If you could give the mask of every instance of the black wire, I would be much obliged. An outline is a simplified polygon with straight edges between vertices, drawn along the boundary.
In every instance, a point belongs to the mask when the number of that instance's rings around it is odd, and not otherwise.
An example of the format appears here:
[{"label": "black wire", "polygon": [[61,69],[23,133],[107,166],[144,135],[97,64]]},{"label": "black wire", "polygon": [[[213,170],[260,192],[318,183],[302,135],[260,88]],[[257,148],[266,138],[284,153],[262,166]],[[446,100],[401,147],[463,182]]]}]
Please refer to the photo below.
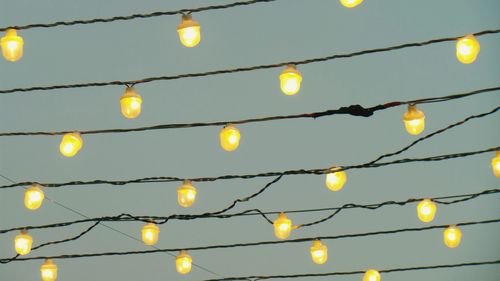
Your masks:
[{"label": "black wire", "polygon": [[[157,81],[162,81],[175,80],[187,78],[202,77],[224,74],[244,72],[282,67],[290,64],[301,65],[327,61],[338,59],[355,57],[369,54],[386,52],[413,47],[420,47],[438,43],[453,41],[457,40],[460,37],[447,37],[420,42],[408,43],[387,47],[364,50],[346,54],[341,54],[296,61],[292,61],[237,68],[216,70],[204,72],[190,73],[181,74],[169,76],[164,76],[150,77],[138,80],[120,81],[96,82],[72,84],[66,84],[46,86],[38,86],[23,88],[19,88],[0,90],[0,94],[5,94],[21,92],[45,91],[61,89],[80,88],[94,87],[113,86],[137,85]],[[493,34],[500,33],[500,29],[493,30],[486,30],[475,33],[472,35],[479,36],[483,36],[489,34]]]}]

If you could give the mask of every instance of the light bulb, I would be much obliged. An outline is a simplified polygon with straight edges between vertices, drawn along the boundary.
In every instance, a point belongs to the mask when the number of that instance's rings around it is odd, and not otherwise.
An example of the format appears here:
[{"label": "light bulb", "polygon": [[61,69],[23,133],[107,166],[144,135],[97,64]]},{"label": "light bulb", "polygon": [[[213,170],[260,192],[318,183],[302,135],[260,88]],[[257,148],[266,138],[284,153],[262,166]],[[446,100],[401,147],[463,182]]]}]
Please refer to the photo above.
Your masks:
[{"label": "light bulb", "polygon": [[314,240],[313,245],[312,247],[311,245],[310,251],[311,257],[314,263],[320,265],[326,263],[326,262],[328,258],[328,250],[326,245],[322,244],[320,240]]},{"label": "light bulb", "polygon": [[376,270],[371,269],[367,271],[366,271],[363,277],[363,281],[380,281],[381,279],[380,273]]},{"label": "light bulb", "polygon": [[326,174],[326,185],[330,190],[334,191],[338,191],[342,189],[347,179],[347,175],[344,171],[340,171],[334,172],[333,171],[340,169],[338,168],[332,168],[331,170],[332,172]]},{"label": "light bulb", "polygon": [[226,151],[230,152],[235,150],[238,148],[241,136],[239,130],[234,126],[230,124],[228,124],[222,128],[219,135],[221,147]]},{"label": "light bulb", "polygon": [[40,268],[41,273],[41,277],[43,281],[54,281],[57,279],[57,275],[58,269],[57,265],[53,263],[54,262],[50,259],[46,259],[44,263]]},{"label": "light bulb", "polygon": [[497,151],[495,156],[492,160],[491,163],[494,175],[497,177],[500,177],[500,151]]},{"label": "light bulb", "polygon": [[154,245],[158,242],[160,230],[158,226],[152,223],[148,223],[142,227],[142,240],[144,244],[149,245],[149,246]]},{"label": "light bulb", "polygon": [[193,20],[191,14],[182,15],[182,22],[178,25],[177,29],[179,36],[181,42],[184,46],[189,48],[194,47],[200,43],[201,37],[200,26],[198,22]]},{"label": "light bulb", "polygon": [[31,236],[25,231],[24,230],[20,232],[20,234],[15,237],[15,249],[18,254],[22,255],[26,255],[31,252],[32,244],[33,240]]},{"label": "light bulb", "polygon": [[195,187],[192,185],[191,181],[184,181],[182,185],[177,188],[178,200],[178,204],[183,207],[190,207],[194,202],[196,198],[197,191]]},{"label": "light bulb", "polygon": [[274,224],[274,232],[276,237],[280,239],[284,239],[288,238],[291,232],[292,228],[292,222],[291,220],[287,218],[286,214],[282,213],[278,214],[278,218],[274,221],[273,226]]},{"label": "light bulb", "polygon": [[72,132],[74,133],[66,133],[63,137],[60,144],[60,150],[61,154],[67,157],[72,157],[77,154],[80,149],[82,148],[83,142],[82,137],[81,139],[80,133],[76,132]]},{"label": "light bulb", "polygon": [[417,109],[415,105],[411,104],[408,107],[408,111],[404,113],[403,119],[407,132],[412,135],[417,135],[423,132],[425,128],[425,116],[423,112]]},{"label": "light bulb", "polygon": [[298,93],[300,89],[302,78],[300,72],[296,69],[295,65],[288,65],[281,73],[279,77],[280,81],[280,85],[282,92],[286,95],[294,95]]},{"label": "light bulb", "polygon": [[187,251],[182,250],[176,258],[176,269],[178,273],[183,274],[187,274],[191,271],[192,265],[192,260],[191,256],[188,255]]},{"label": "light bulb", "polygon": [[465,64],[469,64],[473,63],[476,59],[480,51],[480,45],[473,35],[468,35],[466,36],[461,38],[457,41],[456,46],[456,54],[457,58],[461,63]]},{"label": "light bulb", "polygon": [[365,0],[340,0],[340,3],[344,6],[348,8],[352,8],[357,6],[363,2]]},{"label": "light bulb", "polygon": [[423,199],[417,206],[417,210],[418,218],[423,222],[430,222],[434,219],[437,207],[436,208],[436,204],[429,199]]},{"label": "light bulb", "polygon": [[120,99],[121,111],[123,116],[129,119],[131,119],[135,118],[139,116],[141,112],[141,108],[142,100],[141,96],[131,87],[127,87],[124,93],[121,97]]},{"label": "light bulb", "polygon": [[459,246],[461,239],[462,234],[461,232],[456,226],[452,225],[445,229],[443,233],[444,242],[447,247],[452,248]]},{"label": "light bulb", "polygon": [[24,196],[24,204],[27,209],[31,210],[35,210],[39,208],[41,206],[44,199],[44,193],[42,189],[42,186],[38,184],[34,184],[26,190]]},{"label": "light bulb", "polygon": [[23,46],[24,42],[22,37],[18,36],[15,29],[7,29],[5,36],[0,39],[0,44],[2,48],[2,53],[5,59],[8,61],[14,62],[20,59],[23,55]]}]

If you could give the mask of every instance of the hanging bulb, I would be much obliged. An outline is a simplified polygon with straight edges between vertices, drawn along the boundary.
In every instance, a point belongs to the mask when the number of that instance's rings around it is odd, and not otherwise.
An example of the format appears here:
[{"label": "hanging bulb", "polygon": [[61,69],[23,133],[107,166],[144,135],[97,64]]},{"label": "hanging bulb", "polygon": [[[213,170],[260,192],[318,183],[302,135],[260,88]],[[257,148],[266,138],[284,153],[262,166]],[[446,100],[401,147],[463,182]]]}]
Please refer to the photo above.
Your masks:
[{"label": "hanging bulb", "polygon": [[460,230],[454,225],[452,225],[445,229],[443,233],[444,238],[444,242],[447,247],[452,248],[459,246],[461,239],[462,234]]},{"label": "hanging bulb", "polygon": [[0,39],[0,44],[2,48],[2,52],[5,59],[8,61],[14,62],[22,58],[23,54],[23,46],[24,42],[22,37],[18,36],[15,29],[6,29],[5,36]]},{"label": "hanging bulb", "polygon": [[76,132],[72,132],[74,133],[66,133],[63,137],[60,144],[60,150],[61,154],[67,157],[72,157],[77,154],[80,149],[82,148],[83,142],[80,133]]},{"label": "hanging bulb", "polygon": [[230,152],[235,150],[238,148],[241,136],[239,131],[236,127],[231,124],[227,124],[229,125],[224,126],[220,132],[219,136],[220,138],[220,144],[222,148],[226,151]]},{"label": "hanging bulb", "polygon": [[191,14],[183,14],[182,17],[182,22],[178,25],[177,29],[181,43],[186,47],[190,48],[198,45],[201,39],[200,26],[198,22],[193,20]]},{"label": "hanging bulb", "polygon": [[288,219],[285,213],[281,213],[277,216],[279,217],[274,221],[273,226],[274,224],[274,232],[276,237],[280,239],[284,239],[288,238],[291,232],[292,228],[292,220]]},{"label": "hanging bulb", "polygon": [[500,177],[500,151],[498,151],[497,150],[496,155],[492,160],[491,163],[494,175],[497,177]]},{"label": "hanging bulb", "polygon": [[176,258],[176,268],[177,272],[184,275],[184,274],[188,274],[191,270],[192,266],[192,260],[191,256],[188,255],[187,251],[182,250]]},{"label": "hanging bulb", "polygon": [[56,281],[57,277],[57,273],[58,269],[57,265],[53,263],[54,262],[50,259],[46,259],[44,263],[40,268],[42,280],[45,281]]},{"label": "hanging bulb", "polygon": [[465,64],[469,64],[473,63],[476,59],[480,51],[480,45],[473,35],[468,35],[466,36],[461,38],[457,41],[456,46],[456,54],[457,58],[461,63]]},{"label": "hanging bulb", "polygon": [[35,210],[39,208],[41,206],[44,199],[44,193],[42,189],[42,186],[38,184],[33,184],[32,186],[25,191],[24,198],[24,204],[27,209],[31,210]]},{"label": "hanging bulb", "polygon": [[344,6],[348,8],[352,8],[357,6],[363,2],[365,0],[340,0],[340,3]]},{"label": "hanging bulb", "polygon": [[280,81],[280,85],[282,92],[286,95],[294,95],[298,93],[300,89],[302,78],[302,77],[299,71],[297,70],[295,65],[288,65],[281,73],[279,77]]},{"label": "hanging bulb", "polygon": [[123,116],[129,119],[131,119],[135,118],[139,116],[141,112],[141,108],[142,100],[141,96],[135,91],[133,87],[128,87],[128,85],[124,93],[121,97],[120,99],[121,111]]},{"label": "hanging bulb", "polygon": [[380,281],[381,277],[379,272],[376,270],[371,269],[367,271],[366,271],[363,278],[363,281]]},{"label": "hanging bulb", "polygon": [[326,245],[322,244],[320,240],[313,240],[313,245],[310,249],[310,251],[311,257],[314,263],[320,265],[326,263],[326,262],[328,258],[328,254],[327,252],[328,250]]},{"label": "hanging bulb", "polygon": [[411,103],[408,107],[408,111],[404,113],[403,119],[407,132],[412,135],[417,135],[424,131],[425,125],[425,117],[424,113],[416,108],[416,105],[412,104]]},{"label": "hanging bulb", "polygon": [[160,230],[158,226],[156,224],[152,223],[148,223],[142,227],[142,240],[145,244],[150,246],[154,245],[158,242]]},{"label": "hanging bulb", "polygon": [[429,199],[424,199],[418,204],[417,209],[418,218],[423,222],[430,222],[434,219],[436,211],[437,208],[435,203]]},{"label": "hanging bulb", "polygon": [[332,172],[326,174],[326,185],[330,190],[334,191],[338,191],[342,189],[347,179],[347,174],[343,171],[341,171],[333,172],[339,169],[338,167],[330,169]]},{"label": "hanging bulb", "polygon": [[178,200],[178,204],[183,207],[189,207],[194,203],[196,196],[197,192],[196,188],[192,185],[191,181],[184,181],[182,185],[181,186],[177,188]]},{"label": "hanging bulb", "polygon": [[31,236],[29,235],[27,231],[23,230],[15,238],[15,249],[18,254],[22,255],[26,255],[31,252],[32,244],[33,240]]}]

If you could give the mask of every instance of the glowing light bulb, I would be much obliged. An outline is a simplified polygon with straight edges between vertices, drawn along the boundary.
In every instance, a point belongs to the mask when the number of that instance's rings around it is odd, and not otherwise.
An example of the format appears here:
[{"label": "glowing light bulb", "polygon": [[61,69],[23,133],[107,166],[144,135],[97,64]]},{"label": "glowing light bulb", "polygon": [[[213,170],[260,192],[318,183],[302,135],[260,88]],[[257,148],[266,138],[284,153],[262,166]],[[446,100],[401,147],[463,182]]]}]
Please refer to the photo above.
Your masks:
[{"label": "glowing light bulb", "polygon": [[320,265],[326,263],[326,262],[328,258],[328,250],[326,245],[322,244],[320,240],[314,240],[313,245],[312,247],[311,245],[310,251],[311,257],[314,263]]},{"label": "glowing light bulb", "polygon": [[141,108],[142,100],[141,96],[131,87],[127,87],[124,93],[121,97],[120,99],[121,111],[123,116],[129,119],[131,119],[135,118],[139,116],[141,112]]},{"label": "glowing light bulb", "polygon": [[462,234],[461,232],[456,226],[452,225],[445,229],[443,233],[444,242],[447,247],[452,248],[459,246],[461,239]]},{"label": "glowing light bulb", "polygon": [[403,119],[407,132],[412,135],[417,135],[423,132],[425,128],[425,116],[423,112],[417,109],[415,105],[412,104],[408,106],[408,111],[404,113]]},{"label": "glowing light bulb", "polygon": [[35,210],[39,208],[41,206],[44,199],[44,193],[42,189],[42,186],[38,184],[33,184],[32,186],[25,191],[24,200],[24,204],[27,209],[31,210]]},{"label": "glowing light bulb", "polygon": [[338,191],[342,189],[347,179],[347,174],[343,171],[332,172],[340,169],[337,167],[331,169],[331,173],[326,174],[326,185],[330,190],[334,191]]},{"label": "glowing light bulb", "polygon": [[363,278],[363,281],[380,281],[381,277],[379,272],[376,270],[371,269],[367,271],[366,271]]},{"label": "glowing light bulb", "polygon": [[282,92],[286,95],[294,95],[298,93],[300,89],[302,78],[300,72],[296,69],[295,65],[288,65],[281,73],[279,77],[280,81],[280,85]]},{"label": "glowing light bulb", "polygon": [[192,185],[191,181],[184,181],[182,185],[181,186],[177,188],[178,200],[178,204],[183,207],[190,207],[194,202],[196,198],[197,191],[195,187]]},{"label": "glowing light bulb", "polygon": [[0,44],[2,48],[2,53],[5,59],[8,61],[14,62],[20,59],[23,55],[23,46],[24,42],[22,37],[18,36],[15,29],[8,29],[5,34],[5,36],[0,39]]},{"label": "glowing light bulb", "polygon": [[461,38],[457,41],[456,46],[456,54],[457,58],[461,63],[465,64],[469,64],[473,63],[476,59],[480,51],[480,45],[473,35],[468,35],[466,36]]},{"label": "glowing light bulb", "polygon": [[144,244],[149,245],[149,246],[154,245],[158,242],[160,230],[158,226],[152,223],[148,223],[142,227],[142,240]]},{"label": "glowing light bulb", "polygon": [[22,255],[26,255],[31,252],[32,244],[33,240],[31,236],[25,231],[24,230],[20,232],[20,234],[15,237],[15,249],[18,254]]},{"label": "glowing light bulb", "polygon": [[357,6],[363,2],[365,0],[340,0],[340,3],[344,6],[348,8],[352,8]]},{"label": "glowing light bulb", "polygon": [[238,148],[241,136],[239,130],[234,126],[230,124],[228,124],[221,130],[219,135],[220,139],[220,144],[222,148],[226,151],[230,152],[235,150]]},{"label": "glowing light bulb", "polygon": [[181,42],[184,46],[189,48],[194,47],[200,43],[201,37],[200,26],[198,22],[193,20],[191,15],[187,14],[182,16],[182,20],[177,29],[179,36]]},{"label": "glowing light bulb", "polygon": [[41,273],[41,277],[43,281],[56,281],[57,277],[58,268],[56,264],[55,265],[51,259],[46,259],[44,263],[40,268]]},{"label": "glowing light bulb", "polygon": [[67,157],[72,157],[77,154],[80,149],[82,148],[83,142],[82,137],[81,139],[80,133],[76,132],[72,132],[74,133],[66,133],[63,137],[60,144],[60,150],[61,154]]},{"label": "glowing light bulb", "polygon": [[187,251],[182,250],[176,258],[176,268],[177,272],[184,275],[184,274],[188,274],[191,270],[192,266],[192,260],[191,256],[188,255]]},{"label": "glowing light bulb", "polygon": [[287,218],[286,214],[282,213],[278,214],[278,218],[274,221],[273,226],[274,224],[274,232],[276,237],[280,239],[284,239],[288,238],[291,232],[292,228],[292,222],[291,220]]},{"label": "glowing light bulb", "polygon": [[498,151],[497,150],[496,155],[492,160],[491,163],[494,175],[497,177],[500,177],[500,151]]},{"label": "glowing light bulb", "polygon": [[434,219],[437,207],[436,208],[436,204],[429,199],[424,199],[418,204],[417,209],[418,218],[423,222],[430,222]]}]

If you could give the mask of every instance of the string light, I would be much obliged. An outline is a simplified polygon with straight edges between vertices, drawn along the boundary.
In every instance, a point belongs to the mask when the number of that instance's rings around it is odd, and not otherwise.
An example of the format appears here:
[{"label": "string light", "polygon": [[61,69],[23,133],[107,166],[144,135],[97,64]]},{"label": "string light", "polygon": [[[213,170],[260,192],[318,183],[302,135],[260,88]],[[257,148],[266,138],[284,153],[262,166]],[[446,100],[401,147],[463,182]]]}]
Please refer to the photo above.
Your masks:
[{"label": "string light", "polygon": [[479,43],[473,35],[468,35],[466,36],[461,38],[457,41],[456,46],[456,56],[459,61],[464,64],[469,64],[473,63],[476,59],[480,51],[480,45]]},{"label": "string light", "polygon": [[121,97],[120,99],[121,111],[123,116],[129,119],[131,119],[135,118],[139,116],[141,112],[142,98],[135,90],[133,87],[127,87],[124,93]]},{"label": "string light", "polygon": [[28,233],[27,231],[23,230],[15,237],[15,248],[16,252],[20,255],[26,255],[30,253],[31,251],[33,239]]},{"label": "string light", "polygon": [[380,281],[381,279],[380,273],[377,270],[371,269],[367,271],[366,271],[363,277],[363,281]]},{"label": "string light", "polygon": [[58,268],[56,264],[55,265],[51,259],[46,259],[44,263],[40,268],[41,273],[41,277],[43,281],[56,281],[57,277]]},{"label": "string light", "polygon": [[188,251],[182,250],[176,258],[176,269],[178,273],[183,275],[187,274],[191,271],[192,267],[192,259],[190,255],[188,255]]},{"label": "string light", "polygon": [[282,92],[286,95],[294,95],[298,93],[300,89],[302,78],[302,77],[299,71],[297,70],[295,65],[291,64],[290,64],[286,66],[286,67],[281,73],[279,77],[280,79],[280,85]]},{"label": "string light", "polygon": [[500,177],[500,151],[497,151],[495,156],[492,160],[491,163],[494,175],[497,177]]},{"label": "string light", "polygon": [[184,181],[182,185],[177,188],[178,200],[178,204],[183,207],[189,207],[194,203],[196,196],[197,192],[196,188],[192,185],[191,181]]},{"label": "string light", "polygon": [[424,113],[416,108],[416,105],[412,104],[409,104],[407,112],[404,113],[403,119],[407,132],[412,135],[417,135],[423,132],[425,128],[425,117]]},{"label": "string light", "polygon": [[289,237],[292,229],[292,220],[288,219],[285,213],[280,213],[277,218],[273,223],[275,236],[280,239],[285,239]]},{"label": "string light", "polygon": [[4,36],[0,39],[0,43],[2,50],[3,57],[8,61],[15,62],[22,58],[23,54],[23,49],[24,41],[22,37],[18,36],[15,29],[7,29]]},{"label": "string light", "polygon": [[24,196],[24,204],[27,209],[32,210],[36,210],[42,205],[44,198],[44,193],[42,189],[42,186],[38,184],[34,184],[26,190]]},{"label": "string light", "polygon": [[352,8],[357,6],[363,2],[365,0],[340,0],[340,3],[344,6],[348,8]]},{"label": "string light", "polygon": [[453,225],[445,229],[443,233],[444,238],[444,242],[447,247],[452,248],[459,246],[461,239],[462,234],[460,230],[457,226]]},{"label": "string light", "polygon": [[320,240],[314,240],[310,250],[311,257],[314,263],[320,265],[326,263],[328,258],[328,250],[326,245],[322,244]]},{"label": "string light", "polygon": [[194,47],[200,43],[201,37],[200,26],[198,22],[193,20],[191,14],[182,14],[182,20],[177,29],[181,43],[186,47],[190,48]]},{"label": "string light", "polygon": [[83,142],[80,133],[76,132],[72,132],[74,133],[66,133],[63,137],[60,144],[60,150],[61,154],[67,157],[72,157],[77,154],[80,149],[82,148]]},{"label": "string light", "polygon": [[417,206],[417,210],[418,218],[423,222],[430,222],[434,219],[437,207],[436,204],[429,199],[423,199]]},{"label": "string light", "polygon": [[148,223],[142,227],[142,240],[145,244],[150,246],[154,245],[158,242],[160,230],[158,226],[156,224],[152,223]]},{"label": "string light", "polygon": [[236,127],[231,124],[228,124],[222,128],[219,135],[221,147],[226,151],[230,152],[235,150],[238,148],[240,141],[241,135],[239,131]]},{"label": "string light", "polygon": [[[334,172],[328,173],[326,175],[326,187],[333,191],[338,191],[342,189],[347,179],[347,174],[343,171],[338,171]],[[331,170],[334,171],[339,169],[337,166],[336,168],[332,168]]]}]

